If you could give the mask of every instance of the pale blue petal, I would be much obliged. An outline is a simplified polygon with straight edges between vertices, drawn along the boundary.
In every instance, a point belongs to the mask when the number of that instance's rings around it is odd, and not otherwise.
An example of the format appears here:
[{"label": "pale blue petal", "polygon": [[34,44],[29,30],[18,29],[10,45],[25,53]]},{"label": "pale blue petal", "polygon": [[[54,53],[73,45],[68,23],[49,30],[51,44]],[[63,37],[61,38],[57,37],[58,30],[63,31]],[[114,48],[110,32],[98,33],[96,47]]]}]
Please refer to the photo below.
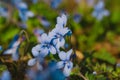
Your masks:
[{"label": "pale blue petal", "polygon": [[46,33],[43,33],[40,38],[41,38],[40,42],[43,43],[47,40],[47,36],[48,37]]},{"label": "pale blue petal", "polygon": [[42,71],[43,70],[43,66],[38,62],[37,61],[37,66],[38,70]]},{"label": "pale blue petal", "polygon": [[66,26],[67,18],[65,14],[62,14],[62,17],[64,26]]},{"label": "pale blue petal", "polygon": [[50,51],[52,54],[56,54],[56,51],[55,47],[51,46],[50,47]]},{"label": "pale blue petal", "polygon": [[1,77],[0,80],[11,80],[11,76],[9,70],[8,72],[7,70],[3,72]]},{"label": "pale blue petal", "polygon": [[46,46],[45,48],[41,48],[41,50],[40,55],[44,57],[48,55],[49,54],[49,50]]},{"label": "pale blue petal", "polygon": [[26,3],[22,2],[21,1],[18,5],[18,9],[19,8],[27,9],[28,7]]},{"label": "pale blue petal", "polygon": [[67,53],[67,60],[69,60],[71,55],[73,51],[71,48]]},{"label": "pale blue petal", "polygon": [[65,39],[63,38],[58,38],[57,47],[58,48],[63,47],[65,43]]},{"label": "pale blue petal", "polygon": [[29,17],[33,17],[34,15],[34,13],[30,11],[27,11],[26,16]]},{"label": "pale blue petal", "polygon": [[40,45],[36,45],[36,46],[32,48],[32,53],[34,57],[38,56],[40,53]]},{"label": "pale blue petal", "polygon": [[62,51],[58,54],[60,59],[62,60],[66,60],[67,56],[68,55],[64,52]]},{"label": "pale blue petal", "polygon": [[58,63],[57,61],[57,68],[59,69],[64,67],[64,62],[63,61],[59,61]]},{"label": "pale blue petal", "polygon": [[73,67],[73,63],[72,62],[68,62],[67,64],[66,62],[63,72],[66,77],[68,77],[70,75],[72,67]]},{"label": "pale blue petal", "polygon": [[19,59],[19,54],[16,50],[16,52],[12,53],[12,58],[15,62],[16,61]]},{"label": "pale blue petal", "polygon": [[30,59],[28,62],[28,66],[32,66],[36,64],[37,60],[36,58],[32,58],[34,59]]}]

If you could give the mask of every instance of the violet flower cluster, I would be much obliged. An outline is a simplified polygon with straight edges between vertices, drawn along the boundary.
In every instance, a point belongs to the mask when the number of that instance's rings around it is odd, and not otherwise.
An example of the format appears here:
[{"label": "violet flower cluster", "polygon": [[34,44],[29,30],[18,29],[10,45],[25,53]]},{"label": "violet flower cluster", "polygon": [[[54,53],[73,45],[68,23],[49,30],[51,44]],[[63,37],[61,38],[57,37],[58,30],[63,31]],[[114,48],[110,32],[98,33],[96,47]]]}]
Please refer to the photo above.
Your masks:
[{"label": "violet flower cluster", "polygon": [[62,69],[63,71],[63,73],[66,77],[70,75],[71,71],[71,70],[73,67],[73,63],[71,61],[71,55],[73,51],[71,48],[68,52],[67,50],[67,52],[61,51],[61,48],[63,48],[65,44],[65,38],[66,36],[70,36],[72,34],[71,30],[67,27],[64,26],[66,26],[67,18],[65,14],[63,14],[59,17],[57,17],[57,24],[56,24],[54,29],[49,32],[48,34],[46,33],[42,33],[40,37],[40,44],[38,44],[34,47],[32,49],[32,53],[34,57],[35,58],[33,58],[28,61],[28,65],[31,66],[35,65],[36,64],[37,64],[37,68],[40,70],[43,70],[42,62],[43,62],[45,57],[51,54],[53,55],[57,54],[59,58],[60,61],[57,62],[55,68],[53,69]]}]

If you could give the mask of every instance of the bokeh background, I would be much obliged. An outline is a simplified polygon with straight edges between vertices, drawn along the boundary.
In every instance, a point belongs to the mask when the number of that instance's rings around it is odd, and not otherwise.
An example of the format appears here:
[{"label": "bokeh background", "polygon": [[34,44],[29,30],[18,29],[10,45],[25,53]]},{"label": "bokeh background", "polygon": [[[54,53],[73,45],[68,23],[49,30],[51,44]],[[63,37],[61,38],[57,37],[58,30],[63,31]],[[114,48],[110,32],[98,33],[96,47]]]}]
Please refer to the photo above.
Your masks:
[{"label": "bokeh background", "polygon": [[[66,14],[68,19],[67,23],[67,27],[69,27],[72,31],[71,41],[67,38],[66,37],[67,43],[65,46],[68,50],[72,47],[74,49],[76,56],[75,54],[74,63],[74,67],[70,77],[69,76],[68,80],[84,80],[84,77],[88,80],[120,80],[120,0],[67,0],[0,0],[0,54],[0,75],[6,69],[10,70],[11,74],[12,74],[13,80],[18,80],[16,78],[21,76],[21,72],[23,74],[21,78],[19,79],[22,80],[27,80],[25,77],[25,68],[28,68],[26,64],[28,60],[32,57],[31,51],[32,47],[36,45],[38,42],[38,34],[42,33],[42,31],[47,32],[48,32],[54,28],[56,23],[56,17],[64,13]],[[19,48],[20,58],[21,61],[16,62],[12,61],[10,55],[3,55],[3,53],[8,47],[13,39],[15,35],[24,35],[25,40],[22,43]],[[23,2],[27,5],[22,5],[22,6],[18,3],[21,1]],[[12,64],[16,64],[17,66],[18,67],[13,66]],[[81,73],[82,75],[83,77],[81,77]],[[19,71],[22,70],[24,71]]]}]

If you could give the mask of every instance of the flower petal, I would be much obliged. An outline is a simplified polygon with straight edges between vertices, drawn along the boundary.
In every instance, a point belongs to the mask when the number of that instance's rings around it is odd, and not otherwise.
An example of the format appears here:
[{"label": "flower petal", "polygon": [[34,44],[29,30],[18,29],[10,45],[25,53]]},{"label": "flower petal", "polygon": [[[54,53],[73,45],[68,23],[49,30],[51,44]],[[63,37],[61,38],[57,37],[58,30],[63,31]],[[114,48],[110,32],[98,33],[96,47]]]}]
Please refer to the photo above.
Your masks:
[{"label": "flower petal", "polygon": [[26,14],[27,17],[33,17],[34,16],[33,12],[29,11],[27,11]]},{"label": "flower petal", "polygon": [[49,49],[46,47],[42,48],[41,49],[40,55],[43,57],[47,56],[49,53]]},{"label": "flower petal", "polygon": [[32,66],[36,64],[37,60],[36,58],[32,58],[34,59],[30,59],[28,62],[28,66]]},{"label": "flower petal", "polygon": [[41,38],[40,42],[43,43],[47,40],[47,36],[48,37],[46,33],[43,33],[40,38]]},{"label": "flower petal", "polygon": [[67,53],[67,60],[69,60],[71,55],[73,51],[71,48]]},{"label": "flower petal", "polygon": [[66,60],[67,56],[68,55],[64,52],[62,51],[58,54],[60,59],[62,60]]},{"label": "flower petal", "polygon": [[70,75],[72,67],[73,67],[73,63],[71,61],[67,63],[66,64],[63,71],[64,75],[67,77]]},{"label": "flower petal", "polygon": [[52,54],[56,54],[56,51],[55,47],[51,46],[50,47],[50,51]]},{"label": "flower petal", "polygon": [[64,67],[64,62],[63,61],[59,61],[58,63],[57,61],[57,68],[59,69]]},{"label": "flower petal", "polygon": [[36,46],[32,48],[32,53],[34,57],[38,56],[40,53],[40,45],[36,45]]}]

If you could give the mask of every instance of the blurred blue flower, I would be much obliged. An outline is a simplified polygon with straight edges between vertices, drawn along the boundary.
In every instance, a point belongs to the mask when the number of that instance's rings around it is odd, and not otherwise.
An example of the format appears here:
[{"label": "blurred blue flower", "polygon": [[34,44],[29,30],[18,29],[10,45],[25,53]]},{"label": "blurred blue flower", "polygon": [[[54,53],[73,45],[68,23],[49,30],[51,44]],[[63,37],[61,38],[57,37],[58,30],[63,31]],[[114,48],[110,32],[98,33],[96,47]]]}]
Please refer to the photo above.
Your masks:
[{"label": "blurred blue flower", "polygon": [[58,8],[58,7],[62,1],[63,0],[51,0],[51,7],[54,9]]},{"label": "blurred blue flower", "polygon": [[20,17],[23,22],[27,21],[29,17],[33,17],[34,16],[33,12],[29,11],[28,8],[27,4],[23,2],[20,2],[19,5],[18,3],[16,7],[18,8],[19,14]]},{"label": "blurred blue flower", "polygon": [[73,16],[73,20],[77,23],[79,23],[81,19],[81,15],[80,14],[76,14]]},{"label": "blurred blue flower", "polygon": [[64,14],[63,14],[59,17],[57,17],[57,25],[62,26],[60,27],[65,27],[67,22],[67,16]]},{"label": "blurred blue flower", "polygon": [[0,44],[0,52],[2,50],[2,46]]},{"label": "blurred blue flower", "polygon": [[9,70],[8,72],[7,70],[3,72],[1,77],[0,80],[11,80],[11,76]]},{"label": "blurred blue flower", "polygon": [[99,2],[94,6],[94,10],[92,14],[92,16],[97,18],[98,20],[102,20],[104,16],[109,16],[109,14],[110,14],[108,10],[104,9],[104,4],[103,0],[99,0]]},{"label": "blurred blue flower", "polygon": [[16,4],[20,4],[18,3],[22,2],[22,0],[11,0],[11,3],[16,6],[18,5]]},{"label": "blurred blue flower", "polygon": [[35,5],[38,1],[39,0],[32,0],[32,1]]},{"label": "blurred blue flower", "polygon": [[0,16],[8,18],[7,17],[9,16],[8,11],[8,9],[4,7],[0,6]]},{"label": "blurred blue flower", "polygon": [[45,28],[49,28],[50,26],[50,22],[44,17],[40,17],[39,16],[40,22]]},{"label": "blurred blue flower", "polygon": [[28,61],[28,66],[36,66],[37,70],[42,71],[43,70],[43,66],[40,64],[42,64],[44,59],[42,58],[44,57],[39,57],[41,56],[33,58]]},{"label": "blurred blue flower", "polygon": [[58,69],[63,68],[64,68],[63,71],[63,72],[65,76],[69,76],[72,68],[73,68],[73,64],[70,60],[70,57],[73,51],[72,49],[67,52],[62,51],[58,54],[60,59],[62,60],[57,63],[57,67]]},{"label": "blurred blue flower", "polygon": [[3,54],[12,54],[12,59],[16,61],[17,59],[18,61],[19,56],[19,52],[18,51],[20,44],[23,40],[19,35],[16,35],[13,40],[10,44],[7,50],[5,50]]},{"label": "blurred blue flower", "polygon": [[40,37],[44,32],[44,30],[42,29],[35,29],[34,32],[34,34],[37,38],[38,42],[40,42]]}]

